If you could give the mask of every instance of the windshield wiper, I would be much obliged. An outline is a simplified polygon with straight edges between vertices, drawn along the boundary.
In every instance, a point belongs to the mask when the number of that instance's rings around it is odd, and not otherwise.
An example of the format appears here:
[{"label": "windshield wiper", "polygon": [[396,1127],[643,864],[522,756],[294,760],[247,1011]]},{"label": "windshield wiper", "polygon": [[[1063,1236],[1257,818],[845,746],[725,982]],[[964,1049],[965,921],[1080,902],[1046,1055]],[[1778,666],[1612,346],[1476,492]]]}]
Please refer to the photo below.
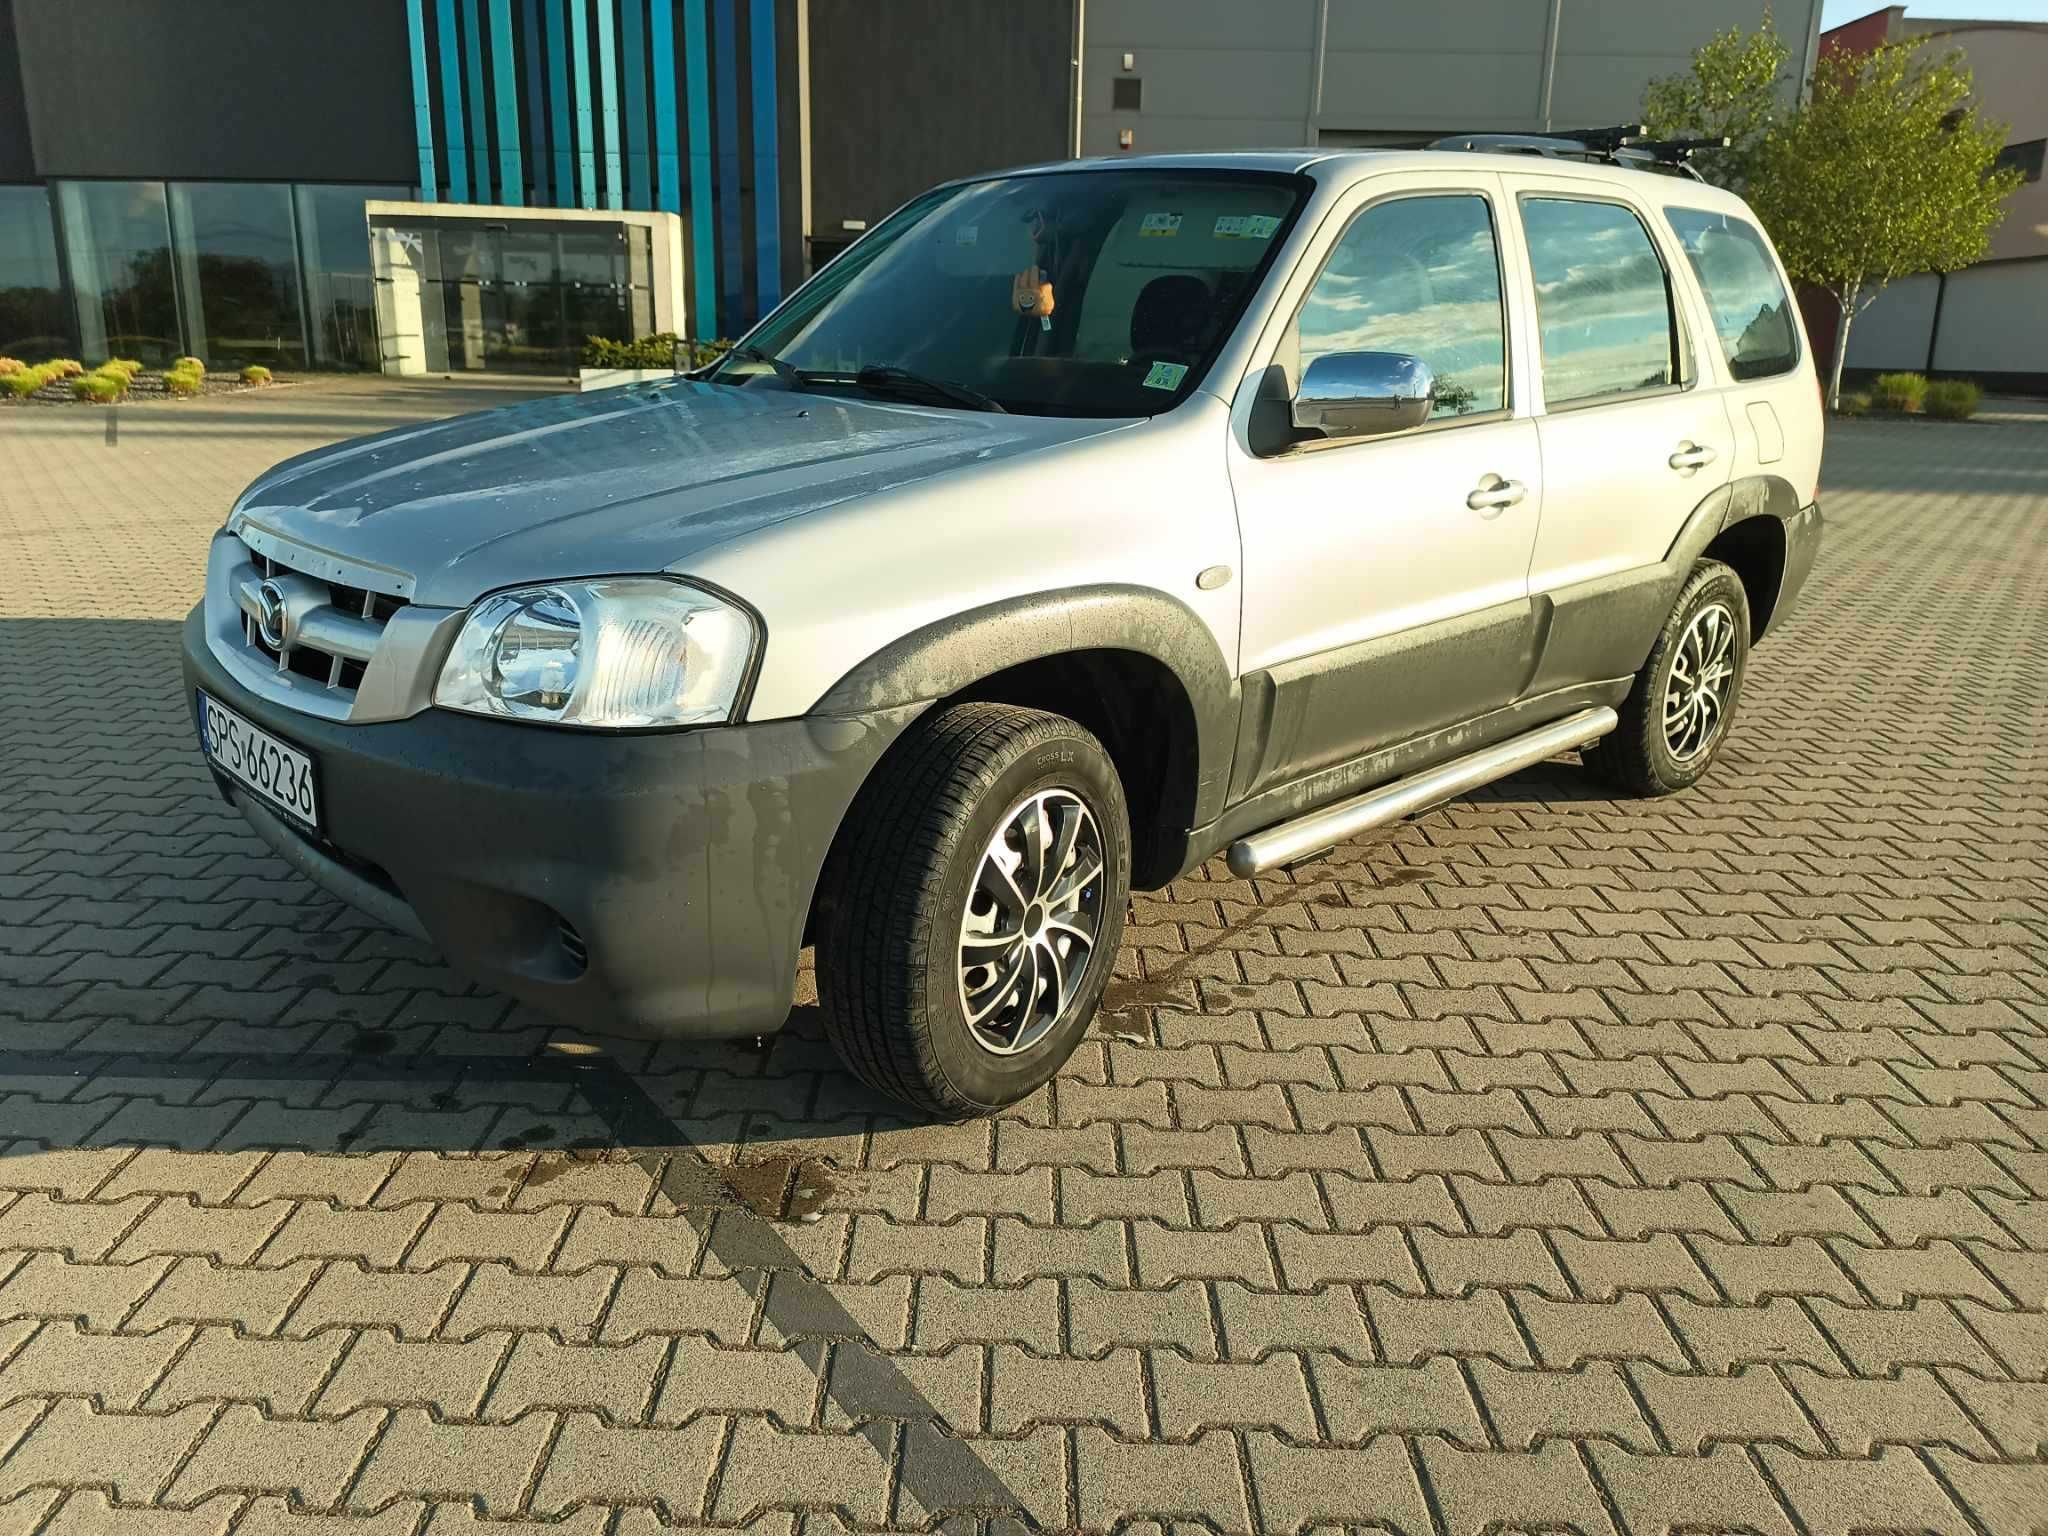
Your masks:
[{"label": "windshield wiper", "polygon": [[871,365],[858,369],[852,380],[859,387],[878,393],[899,393],[906,389],[922,392],[950,403],[973,409],[1007,414],[1007,409],[997,399],[964,385],[927,376],[903,367],[891,365]]}]

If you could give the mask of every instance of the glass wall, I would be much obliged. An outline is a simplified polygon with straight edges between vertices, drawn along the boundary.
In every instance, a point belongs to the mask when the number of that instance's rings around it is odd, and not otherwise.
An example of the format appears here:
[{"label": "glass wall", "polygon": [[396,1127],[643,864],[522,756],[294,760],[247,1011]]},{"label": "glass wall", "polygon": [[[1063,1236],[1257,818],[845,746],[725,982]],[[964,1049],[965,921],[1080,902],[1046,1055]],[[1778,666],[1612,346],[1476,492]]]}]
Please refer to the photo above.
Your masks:
[{"label": "glass wall", "polygon": [[60,213],[78,315],[81,354],[91,364],[116,355],[159,366],[182,353],[181,332],[173,281],[170,239],[164,184],[156,182],[67,182],[58,184]]},{"label": "glass wall", "polygon": [[71,309],[63,289],[48,193],[40,186],[0,186],[0,355],[34,363],[77,351]]},{"label": "glass wall", "polygon": [[420,353],[412,365],[430,372],[481,370],[564,372],[575,366],[587,336],[621,338],[647,335],[653,328],[651,233],[646,227],[606,223],[523,221],[518,225],[429,218],[380,221],[373,235],[382,263],[378,275],[393,334],[420,337]]},{"label": "glass wall", "polygon": [[306,320],[314,367],[377,369],[379,358],[373,287],[364,204],[367,199],[403,200],[411,194],[404,187],[300,185],[293,191],[303,269]]},{"label": "glass wall", "polygon": [[[59,262],[49,211],[52,194],[35,187],[0,187],[0,355],[74,353],[88,363],[125,355],[155,366],[189,352],[220,371],[258,362],[274,368],[377,368],[378,346],[364,201],[408,196],[403,187],[290,185],[261,183],[69,181],[53,186],[65,261]],[[75,309],[63,294],[62,273],[68,270]],[[14,336],[22,338],[19,351],[6,351]]]},{"label": "glass wall", "polygon": [[211,368],[226,369],[257,363],[276,368],[303,368],[306,354],[290,189],[280,184],[232,183],[170,183],[169,202],[180,297],[189,349]]}]

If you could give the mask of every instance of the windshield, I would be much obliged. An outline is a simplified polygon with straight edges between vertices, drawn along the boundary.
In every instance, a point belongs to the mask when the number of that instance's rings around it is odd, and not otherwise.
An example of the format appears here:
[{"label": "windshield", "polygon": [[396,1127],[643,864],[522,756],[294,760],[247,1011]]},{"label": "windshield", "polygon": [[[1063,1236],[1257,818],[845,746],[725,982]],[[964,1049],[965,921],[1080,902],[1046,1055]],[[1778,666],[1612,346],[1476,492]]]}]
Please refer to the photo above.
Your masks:
[{"label": "windshield", "polygon": [[1101,417],[1148,416],[1170,408],[1197,386],[1235,325],[1306,193],[1308,182],[1288,175],[1189,170],[1107,169],[1008,177],[939,189],[908,205],[828,266],[707,376],[718,382],[753,387],[841,388],[935,403],[1032,414]]}]

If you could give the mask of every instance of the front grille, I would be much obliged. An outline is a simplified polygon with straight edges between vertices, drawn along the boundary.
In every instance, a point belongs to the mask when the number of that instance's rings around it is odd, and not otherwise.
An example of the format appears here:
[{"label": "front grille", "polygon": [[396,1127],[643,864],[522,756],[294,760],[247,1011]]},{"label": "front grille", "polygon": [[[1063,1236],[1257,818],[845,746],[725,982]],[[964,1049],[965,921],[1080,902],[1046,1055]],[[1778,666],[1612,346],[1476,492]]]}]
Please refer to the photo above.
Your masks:
[{"label": "front grille", "polygon": [[[234,595],[240,608],[243,644],[280,672],[288,672],[337,696],[343,703],[352,702],[387,622],[407,601],[401,597],[322,578],[288,564],[245,544],[248,563],[240,568]],[[265,637],[263,618],[266,601],[275,609],[280,595],[289,615],[282,648]]]}]

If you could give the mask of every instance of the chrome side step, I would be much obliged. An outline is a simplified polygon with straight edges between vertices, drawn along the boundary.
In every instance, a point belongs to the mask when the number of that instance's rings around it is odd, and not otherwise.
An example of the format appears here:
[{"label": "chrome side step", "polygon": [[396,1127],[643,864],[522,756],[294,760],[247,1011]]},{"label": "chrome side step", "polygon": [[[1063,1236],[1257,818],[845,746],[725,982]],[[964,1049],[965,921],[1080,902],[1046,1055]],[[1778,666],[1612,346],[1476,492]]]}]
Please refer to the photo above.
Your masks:
[{"label": "chrome side step", "polygon": [[1227,866],[1238,878],[1248,877],[1292,864],[1372,829],[1418,813],[1567,750],[1586,745],[1615,730],[1619,719],[1614,708],[1602,706],[1584,710],[1510,739],[1233,842],[1227,852]]}]

